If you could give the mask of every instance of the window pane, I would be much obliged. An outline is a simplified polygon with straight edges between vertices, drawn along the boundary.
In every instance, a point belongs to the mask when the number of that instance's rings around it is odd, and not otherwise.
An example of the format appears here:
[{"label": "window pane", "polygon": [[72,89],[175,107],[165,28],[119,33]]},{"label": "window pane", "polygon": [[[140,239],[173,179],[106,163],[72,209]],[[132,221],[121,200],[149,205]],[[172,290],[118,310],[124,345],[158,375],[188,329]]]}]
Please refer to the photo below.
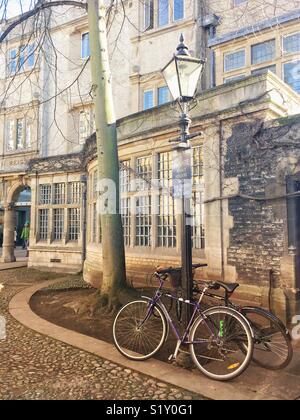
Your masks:
[{"label": "window pane", "polygon": [[56,204],[64,204],[65,202],[65,183],[56,183],[58,184],[54,184],[54,198],[53,203]]},{"label": "window pane", "polygon": [[162,189],[160,193],[159,201],[158,232],[158,245],[161,247],[171,248],[176,246],[176,228],[175,209],[174,200],[171,194],[172,190],[172,152],[168,152],[164,153],[160,153],[158,157],[158,176]]},{"label": "window pane", "polygon": [[81,57],[84,58],[88,58],[90,55],[90,46],[89,37],[89,33],[86,33],[82,35],[82,40]]},{"label": "window pane", "polygon": [[79,142],[80,144],[84,144],[87,139],[91,134],[92,126],[91,118],[91,114],[90,110],[84,110],[79,113]]},{"label": "window pane", "polygon": [[35,46],[34,44],[27,46],[28,51],[27,64],[28,68],[33,68],[35,63],[35,58],[34,54],[35,50]]},{"label": "window pane", "polygon": [[204,218],[203,216],[204,212],[204,201],[203,199],[204,193],[198,191],[193,193],[192,202],[192,206],[191,206],[193,218],[193,233],[192,237],[194,249],[205,249],[205,241]]},{"label": "window pane", "polygon": [[285,53],[287,53],[300,52],[300,31],[299,33],[284,37],[283,40],[283,48]]},{"label": "window pane", "polygon": [[120,162],[120,191],[123,193],[129,192],[130,190],[130,161],[122,161],[124,162]]},{"label": "window pane", "polygon": [[19,68],[20,70],[24,70],[24,66],[26,59],[26,46],[21,46],[19,52]]},{"label": "window pane", "polygon": [[184,18],[184,0],[173,0],[174,14],[174,21],[180,20]]},{"label": "window pane", "polygon": [[251,50],[252,60],[252,64],[259,64],[268,61],[273,60],[275,57],[275,52],[276,48],[275,44],[275,40],[271,40],[266,42],[251,46]]},{"label": "window pane", "polygon": [[11,50],[9,53],[9,59],[8,70],[10,75],[12,75],[16,73],[16,66],[17,58],[17,54],[16,50]]},{"label": "window pane", "polygon": [[123,228],[124,242],[125,246],[130,246],[131,240],[130,241],[131,235],[131,218],[130,213],[131,215],[130,208],[130,198],[122,198],[121,201],[121,213]]},{"label": "window pane", "polygon": [[11,121],[7,121],[6,126],[6,147],[7,151],[13,151],[15,147],[14,135],[15,121],[13,120],[9,120]]},{"label": "window pane", "polygon": [[79,239],[80,231],[80,209],[78,208],[74,208],[72,209],[68,209],[68,239],[71,241],[76,241]]},{"label": "window pane", "polygon": [[54,209],[53,212],[53,239],[56,240],[62,240],[63,236],[64,226],[64,209]]},{"label": "window pane", "polygon": [[168,103],[170,100],[170,93],[168,87],[162,87],[158,89],[158,105],[162,105]]},{"label": "window pane", "polygon": [[23,149],[24,147],[24,120],[22,119],[18,119],[16,125],[16,145],[17,149]]},{"label": "window pane", "polygon": [[136,246],[151,246],[151,196],[145,196],[136,198]]},{"label": "window pane", "polygon": [[192,170],[193,184],[196,185],[203,183],[203,147],[201,146],[197,146],[192,149],[192,153],[193,158],[192,162],[193,162],[192,166]]},{"label": "window pane", "polygon": [[49,210],[45,209],[41,209],[43,210],[39,210],[38,225],[39,223],[39,236],[40,240],[47,240],[48,238],[48,226],[49,214]]},{"label": "window pane", "polygon": [[224,58],[224,71],[226,72],[245,67],[246,63],[245,49],[241,51],[235,52],[234,53],[226,54]]},{"label": "window pane", "polygon": [[296,92],[300,93],[300,60],[299,60],[295,62],[286,63],[284,66],[284,81],[292,87]]},{"label": "window pane", "polygon": [[237,6],[247,2],[249,0],[234,0],[234,6]]},{"label": "window pane", "polygon": [[25,142],[25,146],[26,148],[30,148],[31,147],[32,131],[32,121],[31,119],[27,119],[26,124],[26,129]]},{"label": "window pane", "polygon": [[149,156],[148,157],[144,157],[138,158],[136,163],[137,169],[137,190],[141,191],[151,189],[152,173],[152,158],[153,157]]},{"label": "window pane", "polygon": [[158,26],[164,26],[168,24],[169,22],[169,0],[158,0]]},{"label": "window pane", "polygon": [[39,202],[40,205],[46,205],[51,204],[51,185],[49,184],[42,184],[44,185],[40,185]]},{"label": "window pane", "polygon": [[268,71],[272,71],[275,75],[276,73],[276,65],[272,66],[265,67],[251,71],[252,75],[257,75],[266,73]]},{"label": "window pane", "polygon": [[79,182],[69,182],[68,185],[68,204],[80,204],[81,202],[81,183]]},{"label": "window pane", "polygon": [[154,0],[145,0],[144,9],[144,20],[145,30],[149,30],[154,28],[154,3],[153,5]]},{"label": "window pane", "polygon": [[97,200],[98,198],[98,179],[99,181],[98,173],[98,169],[94,171],[92,177],[93,181],[92,188],[92,198],[93,200]]},{"label": "window pane", "polygon": [[154,107],[154,94],[152,90],[150,91],[148,91],[144,92],[144,110],[146,110],[150,109]]}]

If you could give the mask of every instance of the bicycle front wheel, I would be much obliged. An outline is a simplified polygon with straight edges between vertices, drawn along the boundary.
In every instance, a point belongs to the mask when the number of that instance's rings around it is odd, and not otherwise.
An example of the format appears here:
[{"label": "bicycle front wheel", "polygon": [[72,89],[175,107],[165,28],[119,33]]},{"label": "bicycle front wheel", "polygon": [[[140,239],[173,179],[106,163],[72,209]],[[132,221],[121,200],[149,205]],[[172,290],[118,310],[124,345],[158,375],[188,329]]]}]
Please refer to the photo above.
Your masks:
[{"label": "bicycle front wheel", "polygon": [[290,336],[288,331],[277,317],[263,309],[259,308],[243,308],[242,313],[249,321],[254,334],[254,348],[253,361],[258,365],[264,368],[272,370],[279,370],[288,366],[293,358],[293,349]]},{"label": "bicycle front wheel", "polygon": [[134,301],[126,305],[120,310],[115,319],[113,327],[113,334],[114,342],[118,350],[126,357],[131,360],[142,361],[146,360],[154,356],[161,348],[165,341],[167,333],[167,322],[161,309],[157,306],[151,306],[150,302],[146,300]]},{"label": "bicycle front wheel", "polygon": [[227,308],[220,307],[216,308],[212,308],[204,312],[202,317],[197,318],[192,327],[189,340],[191,355],[196,366],[209,378],[220,381],[225,381],[233,379],[242,374],[248,367],[251,362],[253,351],[253,341],[251,329],[244,318],[238,312]]}]

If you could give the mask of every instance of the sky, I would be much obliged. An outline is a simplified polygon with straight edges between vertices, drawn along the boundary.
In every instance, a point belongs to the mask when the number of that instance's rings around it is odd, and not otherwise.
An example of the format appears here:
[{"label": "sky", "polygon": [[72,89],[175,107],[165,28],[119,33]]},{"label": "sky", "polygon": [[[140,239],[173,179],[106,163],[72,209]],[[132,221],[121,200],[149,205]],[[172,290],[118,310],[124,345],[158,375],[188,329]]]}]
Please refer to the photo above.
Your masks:
[{"label": "sky", "polygon": [[23,8],[23,12],[28,10],[30,6],[30,4],[32,4],[35,2],[32,0],[8,0],[7,4],[8,6],[8,17],[11,17],[19,15]]}]

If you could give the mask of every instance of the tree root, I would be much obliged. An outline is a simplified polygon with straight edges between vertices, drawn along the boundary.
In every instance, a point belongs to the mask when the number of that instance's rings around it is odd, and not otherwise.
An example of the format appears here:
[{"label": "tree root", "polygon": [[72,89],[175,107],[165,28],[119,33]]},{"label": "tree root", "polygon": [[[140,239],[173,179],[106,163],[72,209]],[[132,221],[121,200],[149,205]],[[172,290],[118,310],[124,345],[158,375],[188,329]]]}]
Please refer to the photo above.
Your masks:
[{"label": "tree root", "polygon": [[71,309],[78,315],[85,316],[93,317],[97,316],[106,317],[110,317],[114,316],[119,309],[124,305],[129,302],[139,297],[138,292],[132,288],[129,287],[120,289],[109,294],[101,294],[101,290],[96,292],[90,296],[82,298],[78,300],[65,304],[64,307]]}]

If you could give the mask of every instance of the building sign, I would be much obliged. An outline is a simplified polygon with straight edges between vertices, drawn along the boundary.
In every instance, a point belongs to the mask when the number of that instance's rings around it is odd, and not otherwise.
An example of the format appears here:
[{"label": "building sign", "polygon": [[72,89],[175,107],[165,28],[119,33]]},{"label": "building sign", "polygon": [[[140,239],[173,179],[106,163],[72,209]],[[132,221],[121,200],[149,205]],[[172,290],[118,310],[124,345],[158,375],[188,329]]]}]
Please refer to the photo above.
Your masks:
[{"label": "building sign", "polygon": [[1,171],[9,172],[13,172],[21,170],[26,170],[28,166],[29,161],[33,158],[32,154],[31,156],[21,157],[12,157],[6,156],[2,162],[1,169]]}]

